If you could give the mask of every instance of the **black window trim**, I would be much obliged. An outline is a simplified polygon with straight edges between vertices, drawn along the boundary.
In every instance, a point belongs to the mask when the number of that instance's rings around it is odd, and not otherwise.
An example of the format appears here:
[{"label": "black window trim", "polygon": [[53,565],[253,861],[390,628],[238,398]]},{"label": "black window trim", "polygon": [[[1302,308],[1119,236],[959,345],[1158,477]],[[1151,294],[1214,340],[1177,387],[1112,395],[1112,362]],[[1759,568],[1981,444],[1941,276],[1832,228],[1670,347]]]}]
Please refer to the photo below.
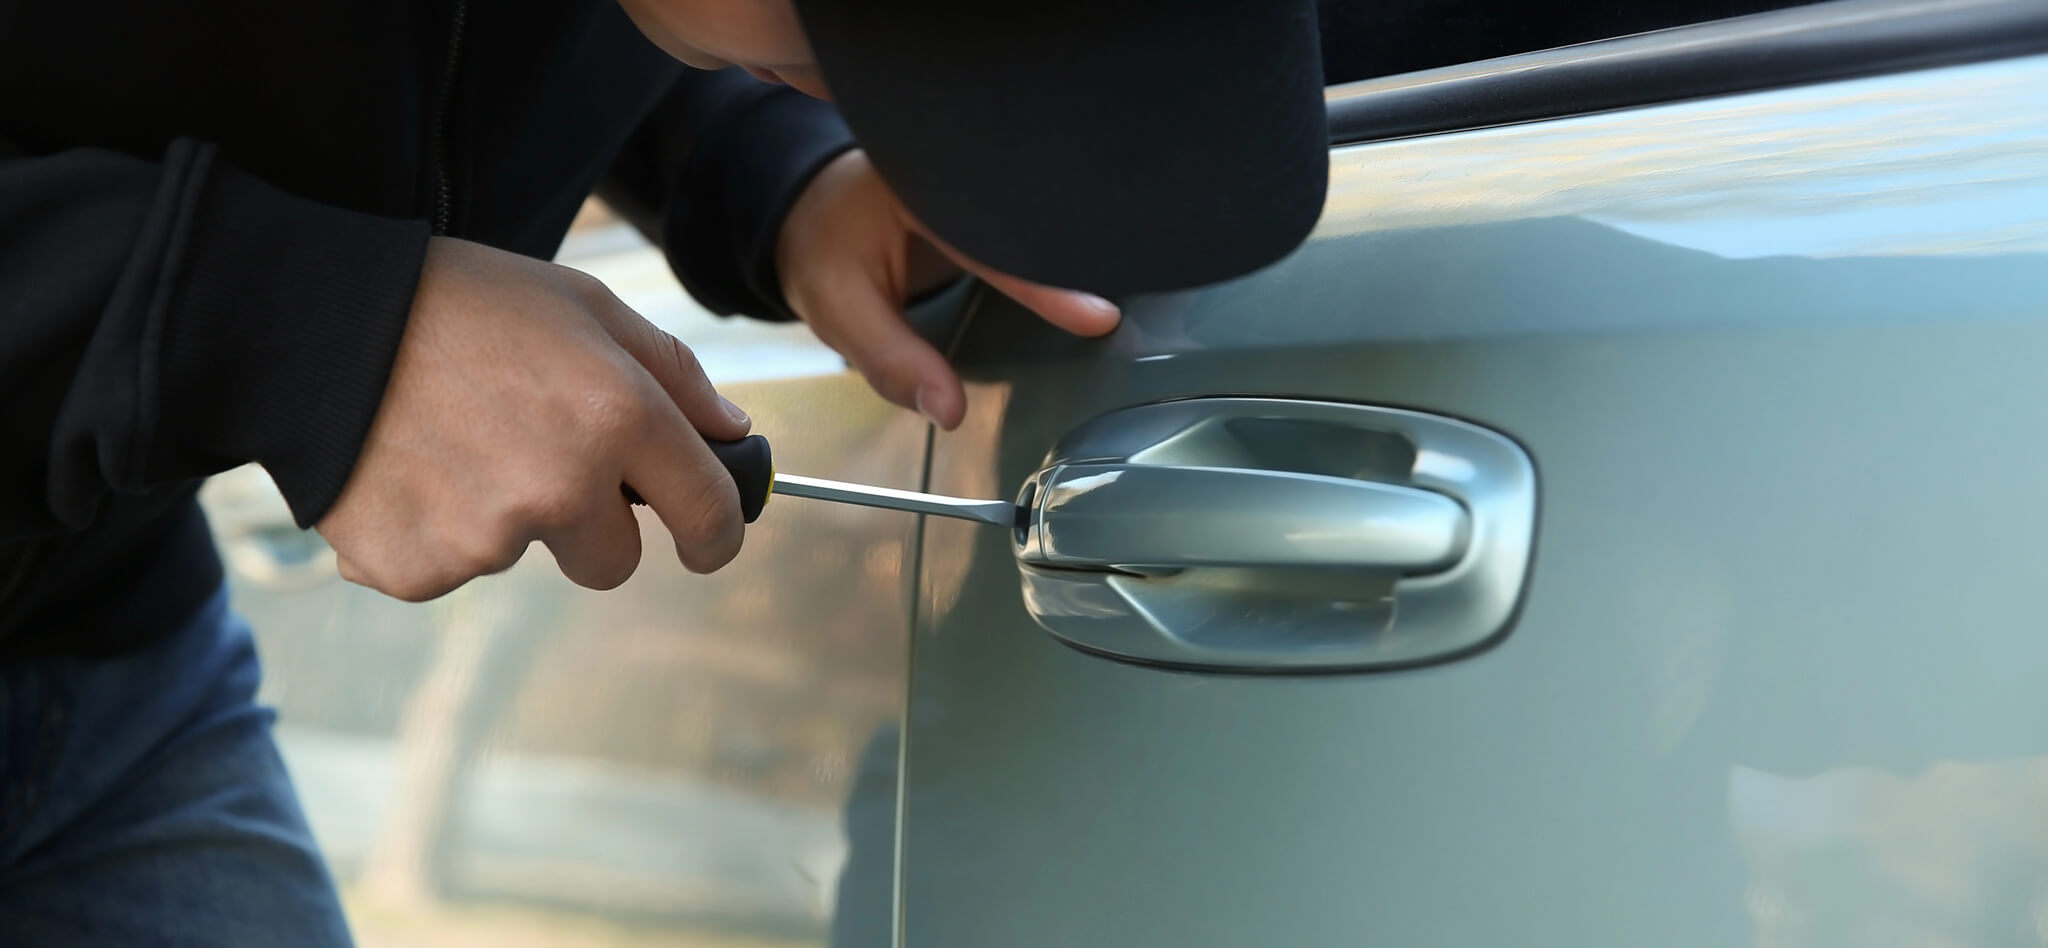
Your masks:
[{"label": "black window trim", "polygon": [[1344,145],[1527,122],[1655,104],[2021,56],[2048,51],[2048,0],[1832,0],[1826,2],[1460,65],[1333,86],[1326,93],[1332,145]]}]

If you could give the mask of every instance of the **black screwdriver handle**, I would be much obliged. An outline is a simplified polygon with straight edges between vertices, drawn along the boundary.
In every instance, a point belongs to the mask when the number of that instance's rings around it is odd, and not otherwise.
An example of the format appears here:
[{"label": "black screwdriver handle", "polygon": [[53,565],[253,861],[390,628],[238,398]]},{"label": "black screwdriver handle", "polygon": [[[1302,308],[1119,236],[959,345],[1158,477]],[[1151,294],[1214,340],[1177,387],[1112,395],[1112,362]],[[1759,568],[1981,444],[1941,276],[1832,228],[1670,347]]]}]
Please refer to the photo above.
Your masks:
[{"label": "black screwdriver handle", "polygon": [[[746,523],[754,523],[764,508],[773,489],[774,469],[770,445],[766,438],[757,434],[738,441],[728,442],[706,442],[734,480],[739,492],[743,518]],[[631,503],[643,505],[647,502],[629,485],[622,485],[622,491]]]}]

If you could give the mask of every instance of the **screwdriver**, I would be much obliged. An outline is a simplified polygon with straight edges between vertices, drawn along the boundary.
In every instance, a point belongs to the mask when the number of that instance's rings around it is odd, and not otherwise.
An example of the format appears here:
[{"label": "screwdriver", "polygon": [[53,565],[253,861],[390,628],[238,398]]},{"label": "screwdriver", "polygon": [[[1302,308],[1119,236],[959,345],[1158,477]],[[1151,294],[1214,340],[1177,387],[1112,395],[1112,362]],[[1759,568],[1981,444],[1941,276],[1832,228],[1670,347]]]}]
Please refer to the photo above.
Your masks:
[{"label": "screwdriver", "polygon": [[[1023,526],[1024,515],[1020,508],[1007,501],[969,499],[778,473],[775,469],[768,440],[759,434],[735,442],[708,442],[711,449],[733,478],[740,491],[742,517],[749,524],[756,520],[773,494],[954,518],[1007,527]],[[622,487],[626,497],[634,504],[646,503],[630,486]]]}]

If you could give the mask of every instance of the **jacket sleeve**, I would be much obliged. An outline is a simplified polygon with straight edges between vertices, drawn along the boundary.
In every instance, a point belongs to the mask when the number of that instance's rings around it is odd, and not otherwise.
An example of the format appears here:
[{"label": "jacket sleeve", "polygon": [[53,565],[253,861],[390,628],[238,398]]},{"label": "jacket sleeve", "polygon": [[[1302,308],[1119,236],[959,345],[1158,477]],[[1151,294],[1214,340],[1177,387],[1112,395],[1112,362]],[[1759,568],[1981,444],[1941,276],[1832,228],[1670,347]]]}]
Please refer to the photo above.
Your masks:
[{"label": "jacket sleeve", "polygon": [[409,312],[429,234],[426,224],[361,215],[292,196],[232,167],[209,145],[181,139],[156,162],[88,148],[35,157],[0,154],[0,445],[0,538],[64,532],[89,526],[104,497],[182,483],[254,460],[269,470],[302,526],[318,521],[341,491],[378,406]]},{"label": "jacket sleeve", "polygon": [[854,146],[853,138],[833,107],[788,88],[759,82],[736,68],[712,72],[688,70],[640,126],[598,190],[600,195],[662,249],[671,267],[688,290],[704,307],[720,315],[742,314],[770,320],[795,320],[781,293],[774,257],[783,217],[810,180],[828,161]]}]

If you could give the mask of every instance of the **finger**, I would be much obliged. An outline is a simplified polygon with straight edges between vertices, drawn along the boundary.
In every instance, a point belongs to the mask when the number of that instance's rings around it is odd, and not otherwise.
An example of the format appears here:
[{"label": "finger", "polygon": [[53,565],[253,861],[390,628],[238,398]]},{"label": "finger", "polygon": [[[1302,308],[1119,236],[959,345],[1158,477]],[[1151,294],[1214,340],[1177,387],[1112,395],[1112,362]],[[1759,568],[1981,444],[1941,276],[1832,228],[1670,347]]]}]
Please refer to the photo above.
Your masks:
[{"label": "finger", "polygon": [[746,413],[718,393],[691,350],[671,335],[629,310],[618,313],[613,334],[621,346],[654,377],[664,391],[697,431],[714,440],[732,441],[744,438],[752,426]]},{"label": "finger", "polygon": [[917,411],[947,430],[957,427],[965,413],[965,395],[960,380],[945,358],[911,329],[897,304],[884,295],[878,282],[855,270],[819,282],[825,292],[811,305],[831,311],[809,321],[821,340],[844,356],[880,395],[894,403]]},{"label": "finger", "polygon": [[962,266],[994,288],[1055,326],[1079,336],[1090,338],[1103,336],[1115,330],[1121,321],[1121,311],[1112,302],[1092,294],[1049,287],[996,272],[971,261],[956,258]]},{"label": "finger", "polygon": [[542,538],[550,550],[564,576],[579,586],[596,590],[609,590],[619,587],[632,576],[640,561],[642,550],[639,524],[625,498],[605,498],[573,526],[551,532]]},{"label": "finger", "polygon": [[1057,327],[1083,337],[1099,337],[1112,331],[1120,324],[1121,312],[1115,304],[1094,294],[1051,287],[1002,273],[983,265],[952,247],[913,219],[908,224],[935,248],[956,264]]},{"label": "finger", "polygon": [[712,572],[728,563],[738,554],[745,531],[738,492],[730,474],[680,412],[658,412],[649,435],[629,458],[623,472],[625,480],[661,519],[673,538],[678,556],[685,567],[698,574]]}]

